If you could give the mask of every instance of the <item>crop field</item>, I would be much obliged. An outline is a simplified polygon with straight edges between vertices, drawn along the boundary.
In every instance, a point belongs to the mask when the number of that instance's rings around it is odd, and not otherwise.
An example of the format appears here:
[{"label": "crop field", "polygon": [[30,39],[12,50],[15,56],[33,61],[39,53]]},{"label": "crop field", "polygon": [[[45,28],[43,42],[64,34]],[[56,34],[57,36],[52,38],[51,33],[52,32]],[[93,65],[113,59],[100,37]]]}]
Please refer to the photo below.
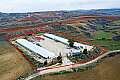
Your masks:
[{"label": "crop field", "polygon": [[0,80],[14,80],[18,77],[23,74],[25,74],[32,71],[31,67],[30,66],[26,60],[20,55],[18,51],[17,51],[6,42],[1,40],[0,41]]},{"label": "crop field", "polygon": [[120,20],[116,20],[118,21],[114,21],[113,20],[112,25],[120,25]]},{"label": "crop field", "polygon": [[120,48],[120,42],[119,41],[109,40],[96,40],[91,42],[94,44],[98,44],[102,46],[103,47],[107,48],[109,50],[119,50]]},{"label": "crop field", "polygon": [[94,34],[94,39],[112,39],[112,33],[108,32],[100,31],[96,31]]}]

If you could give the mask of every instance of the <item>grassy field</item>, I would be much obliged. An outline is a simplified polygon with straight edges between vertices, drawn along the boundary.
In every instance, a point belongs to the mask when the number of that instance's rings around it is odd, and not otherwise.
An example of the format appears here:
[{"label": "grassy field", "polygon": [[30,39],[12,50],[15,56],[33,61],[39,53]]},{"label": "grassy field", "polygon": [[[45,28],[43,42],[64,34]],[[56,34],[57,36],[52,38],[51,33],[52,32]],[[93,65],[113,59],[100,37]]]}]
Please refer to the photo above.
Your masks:
[{"label": "grassy field", "polygon": [[96,31],[94,34],[94,39],[104,39],[102,38],[107,39],[112,39],[112,33],[108,32],[100,31]]},{"label": "grassy field", "polygon": [[109,50],[119,50],[120,48],[120,42],[118,41],[112,40],[112,32],[96,31],[94,34],[93,41],[90,41],[91,43],[101,45],[103,47],[107,48]]},{"label": "grassy field", "polygon": [[32,71],[32,70],[29,64],[19,53],[20,52],[18,52],[6,42],[1,40],[0,41],[0,80],[15,80],[16,78],[17,77],[26,73]]},{"label": "grassy field", "polygon": [[119,41],[109,40],[96,40],[91,42],[94,44],[96,44],[101,45],[101,46],[106,48],[111,51],[114,50],[119,50],[120,48],[120,42]]},{"label": "grassy field", "polygon": [[120,20],[116,20],[118,21],[113,21],[112,24],[115,25],[120,25]]},{"label": "grassy field", "polygon": [[93,69],[82,72],[77,72],[64,74],[58,75],[44,76],[40,78],[36,79],[37,80],[120,80],[120,75],[119,77],[120,71],[119,69],[120,65],[120,57],[119,59],[120,55],[118,55],[116,56],[104,59],[102,63],[101,61],[101,64],[98,65],[94,68]]}]

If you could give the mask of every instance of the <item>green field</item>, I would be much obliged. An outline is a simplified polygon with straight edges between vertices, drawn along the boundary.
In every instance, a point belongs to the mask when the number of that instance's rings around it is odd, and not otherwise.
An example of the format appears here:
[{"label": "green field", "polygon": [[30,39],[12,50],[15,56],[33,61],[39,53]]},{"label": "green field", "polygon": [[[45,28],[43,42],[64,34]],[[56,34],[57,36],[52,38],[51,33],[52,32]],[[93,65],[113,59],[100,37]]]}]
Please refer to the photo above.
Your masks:
[{"label": "green field", "polygon": [[[119,50],[120,48],[120,42],[118,41],[112,40],[112,32],[96,31],[94,34],[93,38],[94,39],[90,41],[91,43],[101,45],[103,47],[107,48],[109,50]],[[89,40],[88,39],[88,41],[89,41]]]},{"label": "green field", "polygon": [[94,34],[94,39],[112,39],[112,33],[110,32],[98,31],[97,30]]},{"label": "green field", "polygon": [[112,25],[120,25],[120,20],[116,20],[118,21],[114,21],[113,20]]},{"label": "green field", "polygon": [[120,48],[120,42],[119,41],[109,40],[95,40],[96,41],[92,42],[94,44],[98,44],[102,46],[103,47],[107,48],[109,50],[119,50]]}]

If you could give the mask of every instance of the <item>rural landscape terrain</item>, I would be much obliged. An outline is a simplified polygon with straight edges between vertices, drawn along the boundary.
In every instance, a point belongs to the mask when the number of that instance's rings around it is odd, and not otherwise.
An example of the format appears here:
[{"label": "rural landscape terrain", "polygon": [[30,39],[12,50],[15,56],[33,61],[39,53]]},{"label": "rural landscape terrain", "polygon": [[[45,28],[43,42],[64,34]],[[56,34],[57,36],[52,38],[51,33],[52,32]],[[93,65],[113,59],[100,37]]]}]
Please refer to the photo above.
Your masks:
[{"label": "rural landscape terrain", "polygon": [[[96,9],[94,10],[87,10],[55,11],[34,12],[24,13],[0,13],[0,80],[30,80],[28,79],[35,80],[119,80],[120,78],[119,73],[120,75],[120,69],[119,71],[120,63],[120,27],[120,9]],[[25,43],[20,44],[22,43],[19,41],[25,41],[29,43],[30,41],[37,49],[36,45],[40,47],[42,47],[56,54],[54,54],[56,58],[51,59],[51,57],[47,55],[47,52],[43,54],[43,58],[41,55],[39,56],[32,53],[36,53],[30,49],[29,46],[25,45]],[[90,61],[92,63],[82,66],[81,65],[86,63]],[[65,54],[68,50],[72,52],[73,51],[73,53],[68,52],[70,54]],[[81,43],[82,47],[73,44],[77,44]],[[63,42],[58,40],[58,37],[63,40]],[[78,52],[80,53],[76,52],[74,54],[74,51],[80,51]],[[62,69],[66,67],[66,70]],[[64,43],[64,40],[68,40],[66,41]],[[95,58],[96,60],[92,62]],[[68,65],[72,65],[72,67],[70,66]]]}]

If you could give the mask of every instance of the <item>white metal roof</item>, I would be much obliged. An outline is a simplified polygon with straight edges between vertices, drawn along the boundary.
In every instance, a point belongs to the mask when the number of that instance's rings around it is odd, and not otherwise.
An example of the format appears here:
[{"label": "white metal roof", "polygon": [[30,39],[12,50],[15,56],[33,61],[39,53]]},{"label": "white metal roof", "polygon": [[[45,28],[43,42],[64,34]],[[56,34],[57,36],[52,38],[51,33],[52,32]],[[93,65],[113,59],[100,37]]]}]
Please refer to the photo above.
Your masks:
[{"label": "white metal roof", "polygon": [[63,43],[68,44],[69,44],[68,39],[67,39],[60,37],[56,36],[52,34],[45,33],[44,36],[46,36],[55,40],[57,40]]},{"label": "white metal roof", "polygon": [[90,51],[93,47],[94,46],[91,46],[83,44],[76,42],[74,42],[73,46],[74,46],[78,47],[82,49],[86,49]]},{"label": "white metal roof", "polygon": [[55,57],[54,53],[51,52],[41,47],[36,45],[37,44],[32,44],[34,43],[27,41],[29,40],[23,39],[19,39],[15,40],[18,41],[16,42],[23,46],[36,53],[41,55],[42,56],[46,58],[49,58],[47,57],[51,58]]}]

